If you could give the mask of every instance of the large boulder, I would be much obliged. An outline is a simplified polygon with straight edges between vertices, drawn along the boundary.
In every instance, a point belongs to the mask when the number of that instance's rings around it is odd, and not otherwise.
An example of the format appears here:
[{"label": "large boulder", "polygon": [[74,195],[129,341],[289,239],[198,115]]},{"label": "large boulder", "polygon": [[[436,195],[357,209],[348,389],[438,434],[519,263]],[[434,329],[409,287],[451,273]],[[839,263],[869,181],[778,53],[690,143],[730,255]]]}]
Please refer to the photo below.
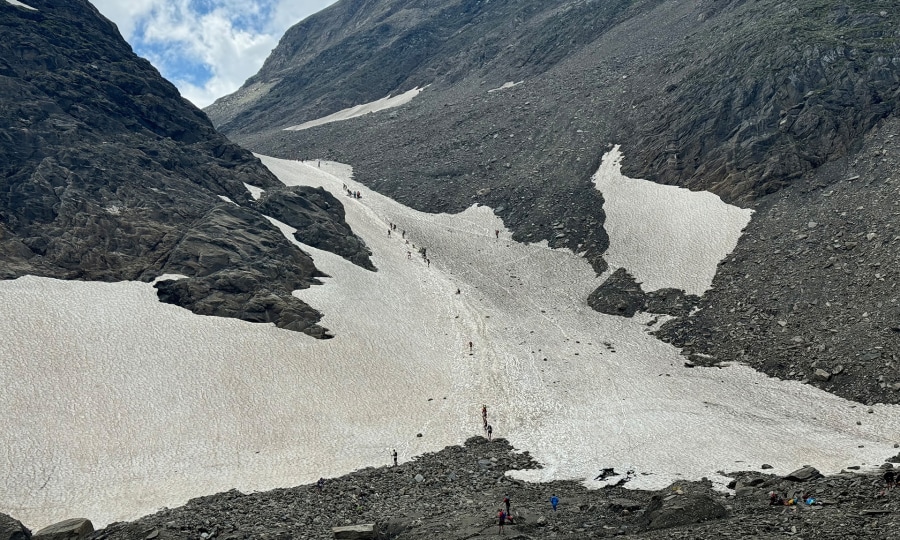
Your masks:
[{"label": "large boulder", "polygon": [[90,520],[83,518],[71,518],[48,526],[40,530],[33,535],[32,539],[49,540],[81,540],[85,539],[95,531]]},{"label": "large boulder", "polygon": [[787,475],[784,479],[797,482],[803,482],[815,479],[821,477],[822,475],[818,470],[810,466],[805,466]]},{"label": "large boulder", "polygon": [[374,523],[367,524],[361,524],[339,527],[335,527],[332,529],[335,540],[374,540],[376,537],[376,527]]},{"label": "large boulder", "polygon": [[707,494],[694,494],[680,495],[674,494],[664,497],[658,494],[652,498],[646,510],[642,520],[642,526],[652,530],[685,525],[719,519],[727,517],[728,512],[724,506]]},{"label": "large boulder", "polygon": [[32,537],[30,531],[19,521],[5,514],[0,514],[0,540],[26,540]]}]

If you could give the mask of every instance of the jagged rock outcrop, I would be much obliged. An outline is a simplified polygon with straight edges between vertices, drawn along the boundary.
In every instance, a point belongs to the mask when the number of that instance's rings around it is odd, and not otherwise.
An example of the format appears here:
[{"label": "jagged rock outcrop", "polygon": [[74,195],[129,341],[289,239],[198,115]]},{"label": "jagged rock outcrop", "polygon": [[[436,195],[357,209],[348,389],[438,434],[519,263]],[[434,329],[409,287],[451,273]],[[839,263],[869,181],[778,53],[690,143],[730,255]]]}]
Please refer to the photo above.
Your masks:
[{"label": "jagged rock outcrop", "polygon": [[325,331],[315,325],[321,315],[290,294],[292,290],[316,283],[317,272],[311,259],[269,224],[243,184],[281,192],[286,206],[302,202],[302,207],[281,212],[295,221],[299,237],[316,239],[323,249],[338,249],[340,254],[372,270],[366,248],[345,225],[338,200],[316,192],[284,187],[255,157],[217,133],[203,113],[186,101],[147,61],[135,56],[113,25],[86,1],[34,0],[31,10],[6,3],[0,4],[0,279],[10,279],[29,274],[65,279],[150,281],[162,274],[184,274],[188,279],[160,284],[160,297],[196,312],[267,322],[321,336]]},{"label": "jagged rock outcrop", "polygon": [[29,540],[32,536],[30,530],[24,526],[21,522],[5,514],[0,514],[0,540]]},{"label": "jagged rock outcrop", "polygon": [[687,316],[698,303],[700,298],[694,295],[686,294],[683,290],[668,288],[648,292],[644,292],[641,286],[625,268],[619,268],[614,272],[596,289],[588,297],[587,302],[590,307],[602,313],[627,317],[633,317],[638,311],[677,316]]}]

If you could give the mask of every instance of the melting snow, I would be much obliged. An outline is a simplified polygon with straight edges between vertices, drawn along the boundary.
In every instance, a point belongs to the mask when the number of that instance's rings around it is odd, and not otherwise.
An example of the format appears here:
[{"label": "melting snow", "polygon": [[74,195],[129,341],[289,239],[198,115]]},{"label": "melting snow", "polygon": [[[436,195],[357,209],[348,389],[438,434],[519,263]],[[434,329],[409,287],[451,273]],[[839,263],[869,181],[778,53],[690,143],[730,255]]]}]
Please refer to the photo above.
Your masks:
[{"label": "melting snow", "polygon": [[[852,464],[874,464],[895,453],[892,437],[900,430],[900,407],[876,406],[873,412],[808,386],[768,378],[744,367],[684,369],[677,350],[647,334],[644,320],[609,317],[588,309],[585,298],[600,282],[584,259],[568,251],[515,243],[489,207],[473,207],[457,215],[431,215],[414,211],[354,183],[349,167],[332,163],[311,164],[262,158],[285,183],[323,186],[342,199],[348,222],[372,250],[378,272],[368,272],[332,254],[303,245],[330,280],[295,294],[325,313],[323,322],[337,337],[322,341],[267,325],[199,315],[158,301],[150,284],[69,282],[29,276],[0,284],[0,419],[4,466],[0,471],[0,509],[35,528],[71,516],[87,516],[100,526],[185,502],[188,498],[233,488],[250,491],[310,482],[366,466],[390,463],[390,448],[397,448],[402,460],[481,434],[480,405],[486,403],[494,432],[545,464],[543,470],[514,474],[532,480],[593,479],[603,467],[633,466],[638,474],[631,487],[661,487],[678,478],[723,480],[716,471],[752,468],[768,461],[779,474],[809,463],[828,473]],[[344,183],[363,194],[361,200],[342,196]],[[426,245],[431,267],[415,251]],[[396,223],[399,230],[387,236],[388,222]]]},{"label": "melting snow", "polygon": [[718,262],[734,249],[744,227],[749,223],[752,211],[726,204],[717,196],[708,192],[695,192],[682,188],[657,184],[649,181],[629,178],[620,173],[622,155],[617,146],[603,157],[600,167],[593,177],[596,188],[604,195],[606,218],[605,226],[610,238],[610,247],[604,256],[612,269],[623,267],[629,271],[647,292],[668,287],[681,289],[691,294],[702,295],[711,285]]},{"label": "melting snow", "polygon": [[6,0],[7,3],[16,6],[24,8],[31,10],[37,11],[37,9],[28,5],[25,4],[17,0]]},{"label": "melting snow", "polygon": [[336,112],[330,115],[294,126],[286,128],[284,130],[301,130],[333,122],[346,120],[367,114],[391,108],[398,107],[407,103],[413,99],[423,89],[418,87],[393,97],[389,96],[373,102],[359,105]]},{"label": "melting snow", "polygon": [[491,93],[510,88],[514,87],[523,83],[525,81],[513,82],[510,81],[505,83],[500,87],[488,90],[488,93]]},{"label": "melting snow", "polygon": [[[240,206],[238,204],[234,202],[231,198],[228,197],[223,195],[219,195],[219,198],[226,202],[233,204],[236,206]],[[255,199],[258,199],[258,196],[254,196]]]},{"label": "melting snow", "polygon": [[254,200],[258,200],[262,195],[266,191],[261,188],[246,183],[242,183],[245,187],[250,193]]}]

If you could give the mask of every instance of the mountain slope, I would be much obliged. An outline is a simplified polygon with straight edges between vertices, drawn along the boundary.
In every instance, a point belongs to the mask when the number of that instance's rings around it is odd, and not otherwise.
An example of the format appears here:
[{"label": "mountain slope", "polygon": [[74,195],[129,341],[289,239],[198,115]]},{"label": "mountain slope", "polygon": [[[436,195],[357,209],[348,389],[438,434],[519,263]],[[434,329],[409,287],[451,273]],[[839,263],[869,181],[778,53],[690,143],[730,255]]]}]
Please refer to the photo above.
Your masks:
[{"label": "mountain slope", "polygon": [[[273,322],[282,327],[322,336],[318,312],[292,296],[291,291],[315,283],[319,274],[309,257],[289,244],[262,214],[284,204],[296,209],[292,221],[309,244],[325,247],[371,269],[366,248],[345,225],[340,202],[322,191],[284,188],[253,156],[217,133],[203,113],[190,104],[146,60],[136,57],[115,28],[85,0],[70,2],[40,0],[28,3],[34,10],[0,3],[0,244],[0,278],[9,279],[28,274],[66,279],[151,281],[164,274],[184,275],[187,279],[159,281],[159,299],[186,307],[199,314],[227,316],[257,322]],[[266,191],[258,203],[243,184],[247,183]]]},{"label": "mountain slope", "polygon": [[[805,0],[789,4],[773,0],[716,2],[460,1],[435,7],[419,2],[397,0],[380,2],[340,2],[289,30],[262,70],[240,90],[206,109],[214,121],[233,139],[258,152],[286,158],[325,157],[353,164],[360,181],[410,206],[430,212],[459,211],[476,202],[492,206],[519,241],[544,241],[585,254],[598,272],[606,269],[603,197],[589,182],[603,153],[613,144],[621,144],[626,175],[712,192],[729,202],[757,210],[736,251],[756,254],[728,259],[733,294],[725,294],[719,278],[698,316],[679,319],[664,338],[719,360],[741,360],[776,376],[796,378],[860,401],[899,401],[897,363],[882,352],[898,344],[890,320],[874,325],[829,324],[833,345],[784,348],[781,324],[752,331],[753,347],[737,347],[721,329],[744,327],[739,317],[750,301],[758,311],[795,294],[782,293],[801,289],[859,311],[836,319],[883,312],[888,292],[866,287],[860,274],[888,262],[883,251],[856,249],[844,273],[824,279],[815,269],[827,264],[838,236],[806,240],[786,253],[771,240],[799,236],[795,217],[822,222],[809,190],[834,191],[833,206],[873,204],[864,228],[874,229],[893,212],[883,166],[834,172],[869,151],[863,140],[893,124],[900,97],[900,14],[891,2]],[[429,85],[403,108],[297,131],[283,129],[353,105]],[[815,317],[799,317],[793,335],[806,340],[822,331]],[[847,356],[857,367],[833,379],[815,371],[822,368],[832,374]],[[774,207],[799,208],[788,224]],[[860,177],[847,191],[832,188],[852,176]],[[879,149],[891,152],[897,140],[885,138]],[[779,268],[779,279],[771,279],[770,264]]]}]

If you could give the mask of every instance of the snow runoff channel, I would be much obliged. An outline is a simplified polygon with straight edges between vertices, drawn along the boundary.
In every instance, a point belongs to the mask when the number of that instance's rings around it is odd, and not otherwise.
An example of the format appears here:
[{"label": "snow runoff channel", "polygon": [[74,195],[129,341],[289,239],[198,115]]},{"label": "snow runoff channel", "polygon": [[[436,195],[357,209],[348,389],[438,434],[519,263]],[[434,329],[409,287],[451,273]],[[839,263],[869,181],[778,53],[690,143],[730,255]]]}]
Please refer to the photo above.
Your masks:
[{"label": "snow runoff channel", "polygon": [[[488,207],[473,207],[458,215],[432,215],[414,211],[354,183],[347,166],[262,159],[285,183],[322,186],[341,197],[349,225],[370,245],[378,272],[365,271],[329,253],[303,246],[330,279],[297,295],[325,313],[323,322],[337,337],[322,341],[267,325],[203,316],[158,301],[150,284],[71,282],[32,277],[0,282],[0,419],[4,466],[0,471],[0,509],[34,528],[68,517],[84,516],[101,525],[184,503],[190,497],[236,488],[246,492],[307,483],[362,467],[389,463],[390,448],[397,448],[402,462],[481,433],[480,406],[486,403],[495,435],[534,455],[546,467],[513,475],[531,480],[591,479],[604,467],[634,467],[638,474],[630,486],[658,489],[679,478],[719,477],[716,471],[751,469],[770,462],[780,474],[808,463],[830,473],[852,464],[875,464],[894,452],[890,437],[900,430],[898,407],[876,406],[870,415],[860,406],[796,382],[773,380],[744,367],[684,369],[678,351],[647,334],[647,316],[624,320],[589,310],[584,299],[600,282],[583,259],[568,251],[515,243]],[[361,200],[343,196],[343,184],[362,193]],[[411,247],[427,246],[430,266]],[[399,228],[388,237],[388,222]]]}]

